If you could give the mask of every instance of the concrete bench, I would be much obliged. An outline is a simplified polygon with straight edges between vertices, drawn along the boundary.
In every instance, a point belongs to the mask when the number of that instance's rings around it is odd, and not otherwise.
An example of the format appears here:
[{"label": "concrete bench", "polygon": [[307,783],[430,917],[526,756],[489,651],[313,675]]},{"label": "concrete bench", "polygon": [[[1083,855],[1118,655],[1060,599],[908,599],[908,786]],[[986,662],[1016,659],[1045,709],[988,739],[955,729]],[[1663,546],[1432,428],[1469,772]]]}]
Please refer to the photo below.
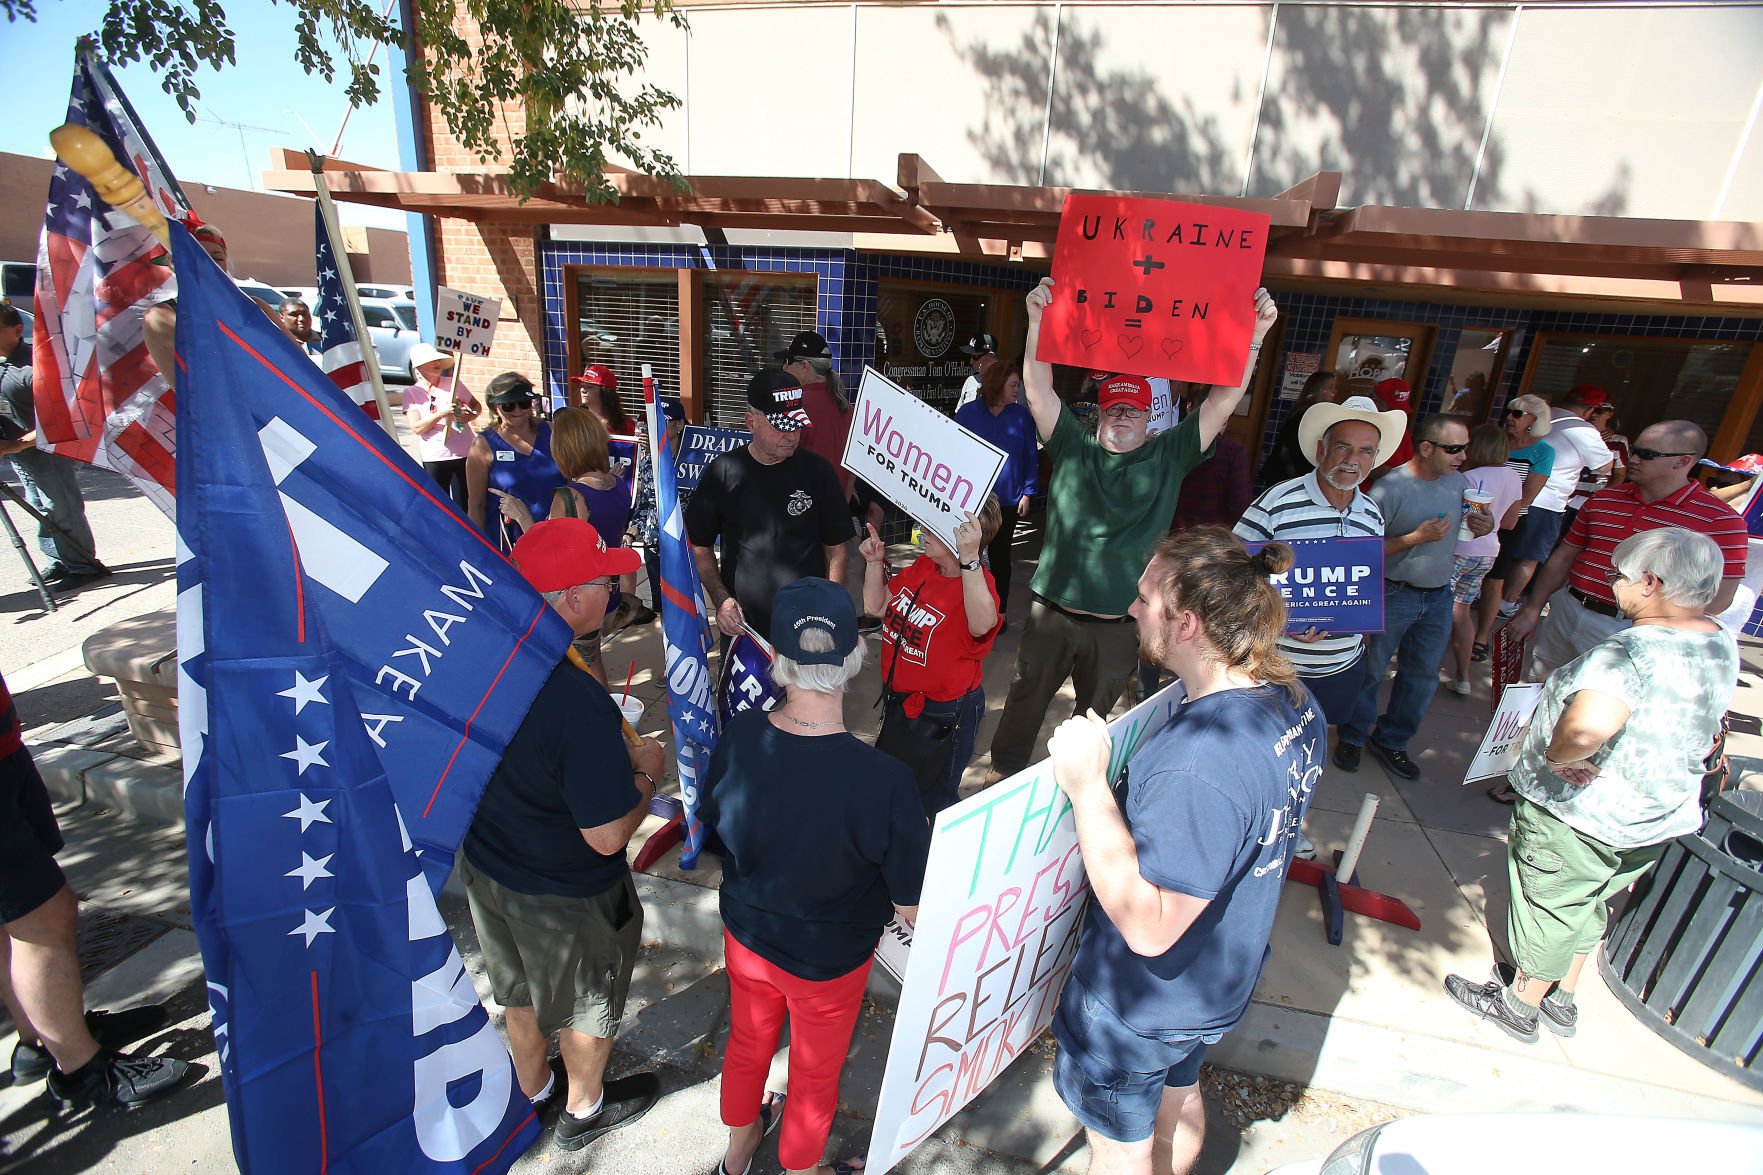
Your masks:
[{"label": "concrete bench", "polygon": [[112,625],[88,637],[81,648],[85,665],[95,675],[116,680],[129,727],[135,738],[151,750],[179,751],[177,703],[177,655],[175,610],[150,613]]}]

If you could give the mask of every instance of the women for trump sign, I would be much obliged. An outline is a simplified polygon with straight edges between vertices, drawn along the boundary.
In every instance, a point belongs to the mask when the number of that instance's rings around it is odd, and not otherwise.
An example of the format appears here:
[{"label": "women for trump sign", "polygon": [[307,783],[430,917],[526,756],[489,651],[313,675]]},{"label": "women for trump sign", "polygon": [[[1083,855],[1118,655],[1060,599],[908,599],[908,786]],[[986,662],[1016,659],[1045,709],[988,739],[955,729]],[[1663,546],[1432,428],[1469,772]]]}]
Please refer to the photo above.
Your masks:
[{"label": "women for trump sign", "polygon": [[1260,281],[1270,224],[1269,216],[1237,209],[1150,198],[1072,194],[1064,203],[1053,259],[1054,294],[1044,316],[1036,359],[1083,368],[1236,387],[1241,381],[1255,322],[1254,296]]}]

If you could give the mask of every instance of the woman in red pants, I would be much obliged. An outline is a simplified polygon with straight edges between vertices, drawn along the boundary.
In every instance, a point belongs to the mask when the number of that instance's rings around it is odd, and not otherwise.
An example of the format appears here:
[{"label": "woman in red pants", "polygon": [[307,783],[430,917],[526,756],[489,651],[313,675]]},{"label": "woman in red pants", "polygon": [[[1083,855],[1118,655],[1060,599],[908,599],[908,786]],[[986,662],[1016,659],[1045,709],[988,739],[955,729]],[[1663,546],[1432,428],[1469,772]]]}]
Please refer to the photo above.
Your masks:
[{"label": "woman in red pants", "polygon": [[[777,1156],[787,1172],[844,1175],[862,1166],[857,1160],[821,1165],[838,1101],[838,1086],[876,944],[895,909],[910,923],[914,919],[931,838],[911,770],[847,732],[842,714],[845,687],[861,668],[864,653],[854,608],[845,587],[812,577],[781,588],[774,598],[771,638],[776,650],[771,676],[787,693],[775,711],[744,711],[722,733],[706,776],[699,814],[725,845],[720,901],[730,995],[730,1031],[722,1074],[721,1112],[731,1131],[722,1173],[746,1175],[763,1135],[783,1121]],[[788,1101],[763,1089],[784,1019],[791,1025]]]}]

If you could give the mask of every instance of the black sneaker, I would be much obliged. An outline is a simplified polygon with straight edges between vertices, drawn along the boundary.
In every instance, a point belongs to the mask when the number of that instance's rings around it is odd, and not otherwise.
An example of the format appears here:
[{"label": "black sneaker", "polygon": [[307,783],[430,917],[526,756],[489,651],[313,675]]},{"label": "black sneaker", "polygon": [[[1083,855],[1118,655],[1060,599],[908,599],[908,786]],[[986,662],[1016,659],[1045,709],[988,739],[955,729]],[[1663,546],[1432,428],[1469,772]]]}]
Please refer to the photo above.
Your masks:
[{"label": "black sneaker", "polygon": [[100,566],[94,570],[82,572],[68,572],[55,581],[55,585],[58,589],[66,591],[76,590],[82,587],[109,577],[112,573],[107,567]]},{"label": "black sneaker", "polygon": [[882,625],[882,618],[865,614],[859,617],[857,627],[860,634],[867,635],[878,631]]},{"label": "black sneaker", "polygon": [[645,1071],[604,1082],[602,1108],[588,1119],[581,1119],[566,1111],[561,1116],[554,1131],[556,1146],[567,1151],[579,1150],[603,1135],[637,1121],[653,1107],[659,1098],[660,1084],[657,1074]]},{"label": "black sneaker", "polygon": [[1456,1003],[1482,1019],[1490,1021],[1513,1038],[1524,1043],[1536,1043],[1538,1039],[1538,1016],[1523,1016],[1513,1010],[1506,997],[1506,989],[1501,985],[1491,981],[1479,983],[1455,974],[1447,975],[1444,985],[1446,992]]},{"label": "black sneaker", "polygon": [[[118,1012],[90,1011],[84,1015],[88,1030],[102,1048],[117,1049],[135,1042],[165,1026],[169,1020],[162,1005],[147,1005]],[[29,1084],[45,1078],[53,1067],[53,1059],[47,1050],[40,1045],[21,1041],[15,1045],[11,1060],[11,1075],[15,1085]]]},{"label": "black sneaker", "polygon": [[1360,768],[1363,747],[1345,742],[1339,742],[1333,756],[1333,764],[1342,770],[1350,772],[1357,772]]},{"label": "black sneaker", "polygon": [[101,1051],[89,1062],[70,1075],[53,1068],[46,1079],[50,1098],[63,1110],[108,1104],[131,1108],[168,1093],[179,1084],[189,1069],[187,1062],[168,1057],[130,1057],[107,1049]]},{"label": "black sneaker", "polygon": [[1372,738],[1367,745],[1375,757],[1379,759],[1387,768],[1402,778],[1412,780],[1420,777],[1420,770],[1403,751],[1390,748]]},{"label": "black sneaker", "polygon": [[1540,1023],[1557,1035],[1563,1037],[1573,1037],[1577,1032],[1578,1005],[1559,1002],[1552,993],[1542,1000],[1540,1006]]}]

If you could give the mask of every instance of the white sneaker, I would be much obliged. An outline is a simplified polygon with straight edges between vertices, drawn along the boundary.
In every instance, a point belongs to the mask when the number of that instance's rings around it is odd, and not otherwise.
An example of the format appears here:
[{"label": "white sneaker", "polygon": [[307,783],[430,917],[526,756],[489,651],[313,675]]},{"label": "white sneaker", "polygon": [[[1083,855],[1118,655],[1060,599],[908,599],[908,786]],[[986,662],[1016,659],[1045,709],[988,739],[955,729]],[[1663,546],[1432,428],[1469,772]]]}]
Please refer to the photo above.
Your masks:
[{"label": "white sneaker", "polygon": [[1498,607],[1498,614],[1501,619],[1510,619],[1515,615],[1519,608],[1519,602],[1509,602],[1502,600]]},{"label": "white sneaker", "polygon": [[1466,697],[1470,695],[1471,691],[1470,683],[1466,680],[1449,680],[1445,683],[1445,687],[1451,692],[1456,695]]},{"label": "white sneaker", "polygon": [[1312,842],[1300,832],[1297,837],[1297,845],[1294,852],[1296,858],[1307,860],[1314,860],[1316,856],[1316,849]]}]

